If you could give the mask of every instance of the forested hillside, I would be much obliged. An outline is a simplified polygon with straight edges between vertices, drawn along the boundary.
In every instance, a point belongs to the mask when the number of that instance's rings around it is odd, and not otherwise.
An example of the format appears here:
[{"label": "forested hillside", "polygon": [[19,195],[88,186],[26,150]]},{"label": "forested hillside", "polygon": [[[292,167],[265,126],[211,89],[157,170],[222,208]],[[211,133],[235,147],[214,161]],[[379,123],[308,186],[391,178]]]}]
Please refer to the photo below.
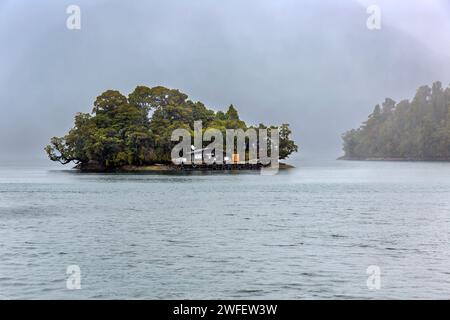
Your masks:
[{"label": "forested hillside", "polygon": [[350,130],[343,135],[344,148],[345,154],[343,159],[368,159],[372,158],[387,159],[426,160],[450,160],[450,87],[443,89],[441,82],[436,82],[431,86],[421,86],[412,100],[404,100],[397,103],[388,97],[382,105],[376,105],[373,112],[366,121],[357,129]]}]

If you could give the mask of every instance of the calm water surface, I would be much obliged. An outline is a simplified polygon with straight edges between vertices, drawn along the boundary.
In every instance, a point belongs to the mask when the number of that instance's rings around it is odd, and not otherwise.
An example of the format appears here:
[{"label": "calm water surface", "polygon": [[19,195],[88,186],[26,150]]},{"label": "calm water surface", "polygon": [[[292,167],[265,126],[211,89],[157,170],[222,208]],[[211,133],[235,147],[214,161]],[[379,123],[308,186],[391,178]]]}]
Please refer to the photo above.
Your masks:
[{"label": "calm water surface", "polygon": [[[220,298],[281,299],[322,298],[450,298],[450,163],[354,162],[330,161],[326,162],[298,162],[296,170],[274,176],[261,176],[255,173],[237,174],[140,174],[85,174],[52,168],[0,165],[0,299],[70,298],[153,298],[169,299]],[[81,268],[81,290],[66,290],[66,267],[75,264]],[[381,267],[381,289],[368,290],[366,269],[370,264]]]}]

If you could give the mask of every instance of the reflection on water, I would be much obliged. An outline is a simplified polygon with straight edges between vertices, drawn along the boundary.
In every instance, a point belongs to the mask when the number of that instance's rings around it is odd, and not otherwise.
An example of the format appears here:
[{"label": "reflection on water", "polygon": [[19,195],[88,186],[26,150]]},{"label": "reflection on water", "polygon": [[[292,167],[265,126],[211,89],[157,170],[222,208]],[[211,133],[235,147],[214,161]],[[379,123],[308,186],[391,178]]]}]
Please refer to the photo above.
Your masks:
[{"label": "reflection on water", "polygon": [[[450,163],[362,162],[331,161],[318,163],[299,163],[296,170],[273,176],[262,176],[253,171],[230,174],[215,172],[124,174],[81,173],[42,167],[0,167],[0,298],[283,298],[447,298],[450,288],[449,251],[450,211]],[[66,290],[66,266],[78,264],[82,272],[81,290]],[[381,290],[368,290],[366,269],[370,265],[381,266]]]}]

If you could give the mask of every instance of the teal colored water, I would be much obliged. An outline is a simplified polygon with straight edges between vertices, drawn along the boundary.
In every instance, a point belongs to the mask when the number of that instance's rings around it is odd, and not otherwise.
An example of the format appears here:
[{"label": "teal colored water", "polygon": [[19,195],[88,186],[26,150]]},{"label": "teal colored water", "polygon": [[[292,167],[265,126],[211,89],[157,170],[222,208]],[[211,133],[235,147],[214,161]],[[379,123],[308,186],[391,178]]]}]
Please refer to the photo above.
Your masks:
[{"label": "teal colored water", "polygon": [[[0,166],[0,298],[24,299],[49,298],[153,298],[157,299],[212,298],[286,299],[317,298],[450,298],[450,163],[368,162],[329,161],[325,162],[297,162],[297,169],[274,176],[262,176],[254,173],[224,174],[86,174],[46,167]],[[66,289],[66,267],[77,264],[81,271],[81,290]],[[379,290],[368,290],[366,269],[372,264],[381,268],[381,286]]]}]

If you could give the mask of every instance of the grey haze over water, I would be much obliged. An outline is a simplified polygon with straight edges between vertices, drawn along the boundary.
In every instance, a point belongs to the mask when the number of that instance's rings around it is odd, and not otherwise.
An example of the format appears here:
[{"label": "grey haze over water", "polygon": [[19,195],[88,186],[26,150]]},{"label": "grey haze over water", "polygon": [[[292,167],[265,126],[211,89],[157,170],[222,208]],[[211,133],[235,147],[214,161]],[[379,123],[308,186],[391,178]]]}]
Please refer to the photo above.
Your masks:
[{"label": "grey haze over water", "polygon": [[[397,100],[411,97],[418,86],[440,79],[446,86],[450,81],[450,15],[450,5],[446,0],[424,1],[358,1],[354,0],[304,1],[173,1],[39,1],[1,0],[0,8],[0,159],[19,160],[45,158],[43,149],[51,136],[62,135],[72,126],[74,114],[79,111],[89,112],[94,98],[105,89],[114,88],[128,94],[136,85],[162,85],[177,88],[216,109],[224,109],[232,102],[237,106],[243,119],[250,123],[290,123],[304,157],[324,156],[333,158],[340,155],[340,134],[364,120],[375,104],[389,96]],[[366,28],[366,6],[379,3],[382,13],[382,30],[372,32]],[[65,28],[66,9],[69,4],[79,4],[82,14],[82,30],[72,31]]]}]

